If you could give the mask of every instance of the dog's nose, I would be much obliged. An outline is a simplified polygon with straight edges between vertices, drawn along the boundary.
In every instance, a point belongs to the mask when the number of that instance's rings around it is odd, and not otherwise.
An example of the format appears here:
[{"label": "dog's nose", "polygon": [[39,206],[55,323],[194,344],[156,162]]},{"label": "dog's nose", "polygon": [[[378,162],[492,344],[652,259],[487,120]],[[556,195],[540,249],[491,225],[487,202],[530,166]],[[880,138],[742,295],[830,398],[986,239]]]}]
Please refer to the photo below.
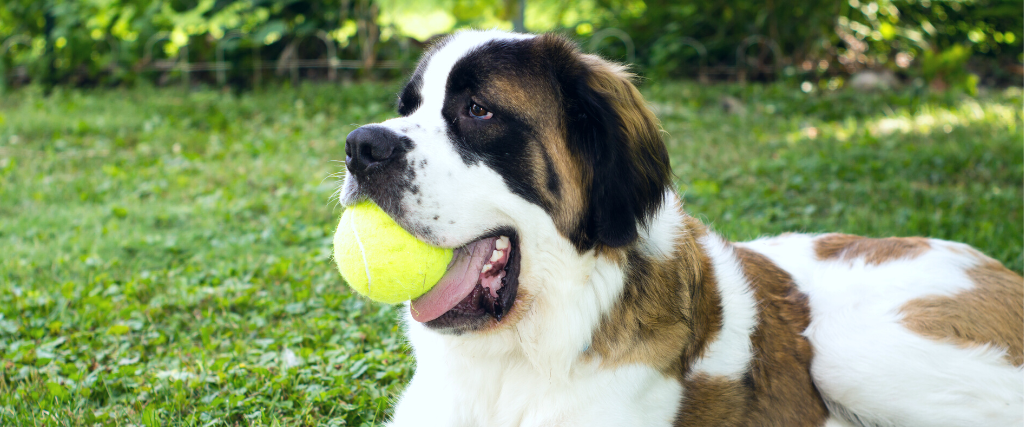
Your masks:
[{"label": "dog's nose", "polygon": [[407,150],[406,143],[407,139],[382,126],[368,125],[356,129],[348,134],[345,145],[346,161],[347,168],[352,172],[358,175],[364,174],[370,167],[383,165],[393,159],[397,158]]}]

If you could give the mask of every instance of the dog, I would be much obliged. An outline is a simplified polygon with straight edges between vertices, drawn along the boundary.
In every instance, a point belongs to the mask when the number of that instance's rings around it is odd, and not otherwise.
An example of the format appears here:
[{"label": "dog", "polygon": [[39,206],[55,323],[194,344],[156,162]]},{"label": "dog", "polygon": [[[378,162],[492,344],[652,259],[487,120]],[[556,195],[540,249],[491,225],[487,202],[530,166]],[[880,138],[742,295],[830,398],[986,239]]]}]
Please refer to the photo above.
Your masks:
[{"label": "dog", "polygon": [[416,361],[415,373],[396,405],[390,426],[1002,426],[1024,424],[1024,279],[968,245],[928,238],[866,238],[841,234],[789,234],[742,243],[728,242],[685,212],[672,188],[669,160],[658,123],[624,67],[581,51],[571,40],[555,35],[525,35],[492,30],[457,32],[427,50],[397,100],[398,117],[354,129],[345,141],[347,175],[339,193],[345,206],[370,198],[417,238],[437,246],[457,249],[446,274],[429,292],[409,303],[402,320]]}]

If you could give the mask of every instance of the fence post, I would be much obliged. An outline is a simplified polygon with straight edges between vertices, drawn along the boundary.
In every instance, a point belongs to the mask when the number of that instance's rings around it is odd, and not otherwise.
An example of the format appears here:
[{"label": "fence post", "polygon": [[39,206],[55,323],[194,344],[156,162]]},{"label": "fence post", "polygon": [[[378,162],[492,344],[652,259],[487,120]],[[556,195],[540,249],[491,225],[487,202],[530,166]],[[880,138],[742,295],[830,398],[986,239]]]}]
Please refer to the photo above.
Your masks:
[{"label": "fence post", "polygon": [[190,66],[188,56],[188,42],[183,46],[179,49],[179,58],[177,62],[181,64],[181,68],[183,75],[183,84],[185,92],[189,92],[190,88]]},{"label": "fence post", "polygon": [[623,42],[627,51],[627,62],[631,64],[635,61],[635,46],[630,36],[625,31],[615,28],[608,28],[595,32],[592,36],[588,48],[591,52],[595,52],[597,47],[602,40],[609,37],[616,38]]},{"label": "fence post", "polygon": [[680,43],[686,46],[689,46],[695,49],[699,56],[698,73],[698,81],[702,83],[707,83],[708,80],[707,75],[707,51],[704,45],[695,39],[685,36],[680,39]]},{"label": "fence post", "polygon": [[525,24],[525,20],[526,0],[516,0],[516,12],[513,18],[513,31],[517,32],[522,33],[526,32]]},{"label": "fence post", "polygon": [[263,43],[261,41],[257,41],[253,43],[254,69],[254,80],[253,85],[254,89],[258,89],[260,85],[261,81],[262,69],[262,61],[260,56],[259,43]]},{"label": "fence post", "polygon": [[238,30],[233,30],[220,40],[218,42],[216,48],[216,64],[215,62],[217,81],[219,86],[223,87],[226,83],[226,70],[230,68],[231,64],[224,62],[224,43],[230,40],[241,38],[242,34]]},{"label": "fence post", "polygon": [[28,47],[31,47],[31,40],[28,36],[21,34],[17,35],[14,35],[5,40],[3,44],[0,47],[0,93],[3,93],[6,89],[6,83],[7,73],[6,66],[3,60],[10,48],[17,44],[21,44]]},{"label": "fence post", "polygon": [[121,46],[120,40],[117,39],[109,35],[103,39],[106,41],[111,50],[111,53],[113,57],[113,63],[110,68],[113,72],[118,68],[120,64]]},{"label": "fence post", "polygon": [[744,39],[737,48],[736,57],[736,64],[738,75],[738,80],[742,83],[746,83],[746,66],[748,66],[745,54],[745,50],[755,42],[767,44],[773,55],[773,62],[776,76],[779,75],[781,64],[781,50],[778,44],[773,40],[762,35],[751,35]]},{"label": "fence post", "polygon": [[336,81],[336,70],[339,64],[339,62],[336,56],[336,47],[333,40],[328,35],[326,32],[321,30],[317,32],[317,37],[321,39],[325,44],[327,48],[327,56],[326,65],[328,69],[328,79],[332,82]]},{"label": "fence post", "polygon": [[[169,69],[177,68],[181,70],[183,75],[184,88],[188,91],[190,80],[190,66],[188,60],[188,43],[179,49],[177,57],[173,64]],[[170,33],[166,31],[161,31],[156,33],[147,40],[144,50],[143,61],[147,63],[152,61],[152,51],[153,47],[156,43],[170,38]]]},{"label": "fence post", "polygon": [[152,60],[152,49],[155,43],[169,38],[169,33],[165,31],[159,31],[151,36],[147,41],[144,47],[144,51],[143,60],[148,61]]}]

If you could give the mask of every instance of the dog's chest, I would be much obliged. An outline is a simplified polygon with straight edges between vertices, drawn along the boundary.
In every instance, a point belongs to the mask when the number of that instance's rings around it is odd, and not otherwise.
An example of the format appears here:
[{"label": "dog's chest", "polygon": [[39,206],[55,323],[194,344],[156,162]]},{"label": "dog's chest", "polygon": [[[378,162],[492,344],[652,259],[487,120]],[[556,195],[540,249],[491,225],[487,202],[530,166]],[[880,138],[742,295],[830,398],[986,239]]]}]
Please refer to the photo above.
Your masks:
[{"label": "dog's chest", "polygon": [[[491,361],[470,369],[447,370],[421,365],[396,412],[394,426],[401,426],[415,418],[414,413],[426,415],[430,420],[426,425],[463,426],[619,426],[624,425],[671,426],[676,414],[682,391],[680,384],[648,367],[638,365],[606,369],[595,363],[576,366],[567,378],[539,372],[530,365],[521,363],[506,364],[499,361]],[[438,387],[429,387],[432,381],[439,381]]]}]

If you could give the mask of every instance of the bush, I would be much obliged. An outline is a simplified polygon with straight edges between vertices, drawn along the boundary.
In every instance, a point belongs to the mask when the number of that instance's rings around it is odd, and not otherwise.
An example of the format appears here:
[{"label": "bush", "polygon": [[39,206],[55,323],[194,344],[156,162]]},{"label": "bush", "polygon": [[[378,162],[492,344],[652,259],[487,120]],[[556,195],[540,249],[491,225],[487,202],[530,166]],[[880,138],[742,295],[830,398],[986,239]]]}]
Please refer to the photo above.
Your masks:
[{"label": "bush", "polygon": [[[712,2],[693,0],[593,0],[572,4],[551,0],[528,0],[526,26],[531,31],[561,31],[585,41],[601,29],[613,27],[625,31],[634,42],[640,71],[658,77],[696,76],[700,65],[708,65],[713,77],[733,79],[741,72],[760,80],[791,79],[797,81],[829,79],[865,68],[888,68],[906,77],[939,82],[936,87],[954,86],[972,91],[970,72],[982,76],[986,84],[1020,84],[1024,32],[1024,4],[1015,0],[849,0],[845,1],[785,0]],[[34,80],[49,85],[62,83],[82,86],[132,83],[140,77],[165,83],[168,76],[143,73],[155,58],[175,55],[187,44],[190,62],[215,61],[217,44],[226,38],[226,60],[249,71],[257,60],[270,65],[279,57],[320,58],[327,53],[318,38],[325,38],[338,46],[337,57],[359,60],[361,65],[372,65],[375,60],[413,61],[429,35],[467,26],[509,28],[518,12],[517,1],[475,0],[318,0],[115,0],[107,2],[68,2],[60,0],[12,0],[0,4],[0,36],[11,49],[0,60],[2,66],[24,65],[21,77],[5,72],[6,80]],[[623,43],[600,43],[601,52],[624,60],[627,53]],[[254,85],[254,74],[235,70],[229,78],[238,88]],[[162,33],[169,41],[155,46],[152,57],[146,57],[148,43]],[[706,46],[706,56],[699,55],[690,38]],[[212,72],[198,75],[201,81],[214,82]],[[402,75],[401,71],[382,74],[391,77]],[[738,65],[740,50],[747,59]]]}]

